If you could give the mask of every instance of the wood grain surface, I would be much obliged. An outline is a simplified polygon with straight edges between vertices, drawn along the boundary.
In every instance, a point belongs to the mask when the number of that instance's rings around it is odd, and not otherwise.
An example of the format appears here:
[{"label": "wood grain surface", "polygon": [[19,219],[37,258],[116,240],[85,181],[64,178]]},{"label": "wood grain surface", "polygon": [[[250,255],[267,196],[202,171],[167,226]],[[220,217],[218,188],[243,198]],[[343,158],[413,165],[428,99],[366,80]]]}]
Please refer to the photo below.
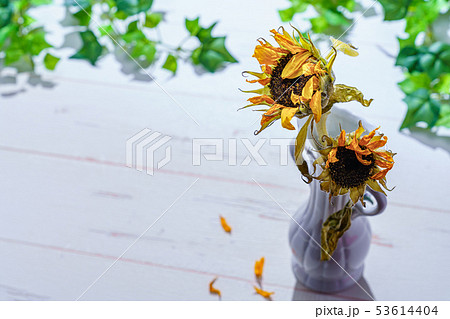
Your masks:
[{"label": "wood grain surface", "polygon": [[[290,218],[254,181],[258,182],[292,215],[307,198],[309,190],[293,164],[280,166],[278,148],[266,141],[260,152],[268,164],[228,165],[228,152],[223,161],[203,161],[201,166],[192,166],[192,138],[209,138],[236,139],[238,164],[249,155],[241,140],[246,137],[254,144],[258,139],[294,138],[295,132],[284,130],[277,123],[256,138],[252,132],[259,127],[259,113],[247,110],[235,112],[248,98],[236,88],[250,88],[241,76],[242,70],[257,70],[257,62],[251,58],[256,39],[261,36],[269,38],[269,30],[280,25],[276,10],[288,6],[288,1],[198,1],[196,6],[177,1],[154,1],[155,9],[167,10],[167,24],[162,30],[163,36],[175,44],[186,35],[182,27],[183,17],[201,14],[204,25],[219,19],[217,34],[228,34],[227,45],[240,62],[216,74],[196,75],[191,66],[182,63],[175,78],[157,68],[150,70],[160,85],[194,117],[199,126],[152,81],[137,81],[122,72],[113,57],[105,57],[96,69],[81,61],[64,59],[54,72],[42,72],[44,81],[55,84],[52,88],[28,85],[21,75],[16,84],[0,85],[0,300],[75,300],[94,282],[81,300],[218,300],[208,292],[208,283],[217,276],[215,287],[222,291],[222,300],[265,300],[254,292],[253,262],[265,256],[263,283],[266,290],[275,292],[273,300],[366,300],[367,296],[357,287],[335,294],[317,294],[297,283],[291,271],[291,254],[287,239]],[[379,17],[361,18],[349,36],[360,51],[358,59],[340,55],[335,64],[336,82],[357,86],[375,102],[368,109],[352,103],[340,106],[379,125],[389,138],[389,148],[398,153],[394,169],[388,175],[388,185],[397,187],[388,195],[388,207],[383,214],[371,219],[373,239],[361,285],[378,300],[450,300],[448,267],[450,260],[449,152],[431,147],[397,130],[407,109],[396,84],[402,77],[401,72],[379,47],[395,54],[398,48],[396,38],[403,27],[398,23],[383,23]],[[125,141],[145,127],[171,137],[172,161],[152,176],[125,166]],[[57,23],[63,16],[63,7],[59,3],[36,12],[54,32],[51,36],[63,38]],[[232,228],[231,234],[224,233],[218,215],[224,216]],[[128,248],[125,254],[97,281],[98,277]],[[159,218],[157,222],[130,248],[131,244]],[[302,27],[306,23],[297,17],[294,22]]]}]

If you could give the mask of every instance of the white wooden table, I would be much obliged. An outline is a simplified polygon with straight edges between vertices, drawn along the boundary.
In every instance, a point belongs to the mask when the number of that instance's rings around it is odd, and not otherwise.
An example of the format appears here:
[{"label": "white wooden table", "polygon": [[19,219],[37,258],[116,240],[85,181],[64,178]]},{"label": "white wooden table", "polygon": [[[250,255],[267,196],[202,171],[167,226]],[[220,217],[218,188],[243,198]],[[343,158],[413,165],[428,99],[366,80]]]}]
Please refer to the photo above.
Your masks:
[{"label": "white wooden table", "polygon": [[[169,3],[155,1],[155,8],[169,11],[167,18],[172,24],[163,28],[163,35],[175,43],[185,35],[181,22],[184,16],[193,17],[200,13],[204,25],[220,18],[216,33],[228,34],[227,45],[240,62],[215,75],[196,76],[189,65],[181,65],[177,76],[171,80],[162,70],[154,72],[158,82],[198,121],[199,126],[154,83],[133,81],[122,73],[112,57],[104,58],[96,69],[81,61],[63,60],[54,73],[45,73],[44,80],[56,83],[53,89],[27,85],[21,76],[17,84],[0,87],[0,271],[0,300],[75,300],[96,280],[81,300],[217,300],[208,291],[208,283],[217,276],[216,287],[222,291],[223,300],[264,300],[253,292],[255,260],[265,255],[264,288],[275,292],[273,300],[364,300],[368,297],[357,287],[332,295],[314,293],[297,283],[291,271],[287,232],[290,219],[253,180],[258,181],[291,214],[308,197],[308,189],[294,166],[280,166],[277,149],[267,143],[261,150],[269,165],[228,166],[226,161],[204,161],[200,167],[191,165],[192,138],[238,138],[238,161],[242,161],[248,154],[239,139],[249,137],[254,144],[253,131],[258,128],[259,114],[249,111],[235,112],[248,98],[236,89],[248,87],[240,75],[242,70],[257,70],[257,64],[251,57],[257,37],[269,37],[269,29],[279,25],[276,9],[287,7],[287,1],[223,1],[213,5],[205,0],[190,8],[179,0]],[[449,158],[448,152],[425,145],[397,131],[406,108],[395,83],[403,77],[392,61],[378,49],[380,45],[393,54],[398,50],[395,37],[402,28],[398,23],[382,23],[380,18],[360,19],[351,36],[361,53],[357,59],[340,55],[335,65],[338,82],[358,86],[367,96],[376,99],[368,110],[352,103],[344,107],[380,126],[389,138],[389,148],[398,153],[395,166],[388,177],[389,185],[397,187],[389,196],[389,204],[384,214],[372,219],[373,241],[361,284],[379,300],[448,300],[450,296],[448,266],[450,262]],[[125,166],[125,141],[145,127],[171,136],[172,161],[152,176]],[[56,22],[64,16],[61,7],[54,6],[37,12],[59,36]],[[294,138],[294,133],[281,129],[278,123],[257,138]],[[224,215],[233,228],[232,235],[223,233],[218,215]],[[114,261],[165,211],[164,215],[111,267]]]}]

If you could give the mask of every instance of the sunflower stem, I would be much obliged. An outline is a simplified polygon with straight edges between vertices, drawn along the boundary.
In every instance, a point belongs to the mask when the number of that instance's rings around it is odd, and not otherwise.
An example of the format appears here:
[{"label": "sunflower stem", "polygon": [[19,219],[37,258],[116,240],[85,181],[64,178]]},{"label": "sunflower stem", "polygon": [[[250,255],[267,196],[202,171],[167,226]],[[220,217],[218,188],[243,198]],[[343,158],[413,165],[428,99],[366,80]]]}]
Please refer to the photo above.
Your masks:
[{"label": "sunflower stem", "polygon": [[323,136],[328,136],[328,134],[326,126],[327,116],[328,118],[329,113],[324,113],[326,114],[322,114],[321,118],[317,124],[316,125],[316,130],[319,142],[323,145],[321,146],[326,146],[324,140],[323,141]]}]

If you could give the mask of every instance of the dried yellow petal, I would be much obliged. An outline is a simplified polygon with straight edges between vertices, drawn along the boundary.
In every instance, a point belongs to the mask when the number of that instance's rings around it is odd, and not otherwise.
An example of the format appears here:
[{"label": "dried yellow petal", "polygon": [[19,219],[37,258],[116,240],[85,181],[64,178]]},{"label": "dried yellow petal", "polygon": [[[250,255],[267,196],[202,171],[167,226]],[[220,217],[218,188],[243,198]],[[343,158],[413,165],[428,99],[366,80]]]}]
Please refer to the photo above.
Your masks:
[{"label": "dried yellow petal", "polygon": [[305,63],[304,65],[303,63],[301,70],[302,68],[302,74],[305,76],[314,75],[315,73],[315,63]]},{"label": "dried yellow petal", "polygon": [[283,69],[281,77],[284,79],[287,78],[287,79],[291,79],[299,77],[302,73],[302,69],[301,67],[311,55],[310,51],[305,51],[297,54],[293,56]]},{"label": "dried yellow petal", "polygon": [[330,39],[332,43],[332,45],[335,49],[340,51],[347,55],[352,56],[358,56],[359,54],[356,50],[356,49],[353,45],[345,43],[332,37],[330,37]]},{"label": "dried yellow petal", "polygon": [[299,109],[298,107],[286,107],[282,109],[281,116],[281,123],[284,128],[291,130],[295,130],[295,128],[290,122],[296,113]]},{"label": "dried yellow petal", "polygon": [[320,119],[322,114],[321,97],[321,91],[317,90],[319,91],[316,91],[310,101],[309,106],[311,110],[314,115],[314,119],[316,123],[318,123]]},{"label": "dried yellow petal", "polygon": [[256,261],[255,264],[254,269],[256,277],[260,278],[261,276],[262,278],[263,269],[265,260],[264,257],[261,257],[261,259]]},{"label": "dried yellow petal", "polygon": [[211,294],[217,294],[220,298],[221,296],[221,291],[213,287],[213,285],[218,278],[217,277],[215,278],[210,282],[209,286],[209,290]]},{"label": "dried yellow petal", "polygon": [[290,97],[293,104],[295,105],[300,103],[299,99],[300,97],[300,96],[296,94],[292,91],[291,93],[291,97]]},{"label": "dried yellow petal", "polygon": [[265,298],[271,298],[271,295],[275,293],[273,292],[269,292],[261,289],[255,286],[254,287],[254,288],[256,292],[257,293]]},{"label": "dried yellow petal", "polygon": [[288,50],[293,54],[295,54],[301,52],[307,51],[308,50],[301,48],[299,44],[294,41],[287,32],[283,32],[283,34],[278,33],[277,31],[273,29],[273,30],[269,31],[272,32],[275,40],[280,46]]},{"label": "dried yellow petal", "polygon": [[313,95],[314,90],[316,90],[319,86],[319,81],[317,77],[316,76],[312,76],[306,83],[302,91],[302,96],[307,99],[311,99]]},{"label": "dried yellow petal", "polygon": [[220,220],[222,227],[223,228],[225,232],[230,233],[231,233],[232,228],[229,226],[225,218],[221,216],[220,215]]}]

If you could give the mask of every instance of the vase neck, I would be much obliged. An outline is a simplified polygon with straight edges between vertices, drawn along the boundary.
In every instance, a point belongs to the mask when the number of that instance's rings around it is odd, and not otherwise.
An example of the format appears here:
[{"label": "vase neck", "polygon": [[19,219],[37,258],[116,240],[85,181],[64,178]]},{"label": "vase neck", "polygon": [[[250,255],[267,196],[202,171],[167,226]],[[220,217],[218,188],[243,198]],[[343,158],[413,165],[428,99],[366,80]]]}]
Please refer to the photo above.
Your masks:
[{"label": "vase neck", "polygon": [[310,189],[311,193],[309,199],[308,206],[307,210],[314,214],[313,218],[318,219],[326,220],[330,215],[343,208],[349,199],[349,195],[343,195],[335,196],[330,199],[328,193],[320,189],[320,184],[317,180],[313,180],[310,185]]}]

